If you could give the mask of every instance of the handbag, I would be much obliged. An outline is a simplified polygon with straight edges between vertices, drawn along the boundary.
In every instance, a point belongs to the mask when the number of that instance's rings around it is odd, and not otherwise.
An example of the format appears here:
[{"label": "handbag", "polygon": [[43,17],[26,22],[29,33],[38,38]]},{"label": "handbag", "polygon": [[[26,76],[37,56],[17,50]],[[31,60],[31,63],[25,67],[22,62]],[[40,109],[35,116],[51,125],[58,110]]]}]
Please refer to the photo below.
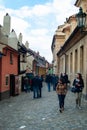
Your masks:
[{"label": "handbag", "polygon": [[77,89],[74,85],[72,88],[71,86],[71,92],[75,93],[79,91],[78,88]]}]

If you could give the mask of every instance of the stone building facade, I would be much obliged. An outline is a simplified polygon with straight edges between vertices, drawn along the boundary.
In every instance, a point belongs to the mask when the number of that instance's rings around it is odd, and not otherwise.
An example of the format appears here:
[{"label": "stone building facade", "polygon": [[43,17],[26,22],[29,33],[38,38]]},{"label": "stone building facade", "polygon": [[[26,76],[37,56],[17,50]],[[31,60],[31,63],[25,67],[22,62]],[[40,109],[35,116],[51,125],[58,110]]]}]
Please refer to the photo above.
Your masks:
[{"label": "stone building facade", "polygon": [[64,43],[68,38],[73,31],[77,24],[76,20],[75,15],[73,15],[71,16],[67,19],[66,18],[66,22],[62,25],[58,26],[57,30],[56,30],[54,35],[53,38],[52,45],[51,46],[53,57],[53,68],[54,74],[59,74],[59,68],[58,70],[59,66],[57,54],[57,52],[61,49],[64,44]]},{"label": "stone building facade", "polygon": [[[72,84],[74,77],[75,79],[75,75],[78,71],[79,72],[82,74],[84,80],[84,84],[85,86],[83,92],[83,96],[86,100],[87,98],[87,0],[78,0],[75,2],[75,6],[80,7],[82,7],[83,10],[86,14],[86,23],[84,31],[84,32],[85,33],[81,32],[81,27],[80,29],[77,25],[77,23],[75,15],[70,16],[69,19],[68,18],[66,22],[71,26],[65,27],[65,28],[61,26],[63,28],[62,32],[64,33],[66,38],[62,40],[64,40],[64,42],[62,42],[62,46],[60,46],[61,47],[56,50],[58,50],[56,54],[57,58],[57,65],[56,63],[57,69],[57,73],[60,74],[61,72],[64,73],[66,72],[68,75],[71,82],[71,84]],[[55,42],[53,42],[52,45],[52,53],[54,49],[55,48],[54,44]],[[59,40],[61,39],[58,39],[57,45],[59,41],[59,44],[61,45],[60,41]],[[57,39],[53,40],[55,41]],[[65,32],[67,31],[68,33]],[[67,36],[65,35],[68,34]]]}]

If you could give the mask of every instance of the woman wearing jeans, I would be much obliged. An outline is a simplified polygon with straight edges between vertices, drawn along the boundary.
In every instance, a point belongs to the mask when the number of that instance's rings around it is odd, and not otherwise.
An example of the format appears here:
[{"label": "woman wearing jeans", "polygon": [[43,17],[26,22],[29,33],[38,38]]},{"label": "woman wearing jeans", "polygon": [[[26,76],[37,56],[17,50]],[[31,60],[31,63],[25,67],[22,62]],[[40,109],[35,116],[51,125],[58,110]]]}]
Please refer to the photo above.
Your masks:
[{"label": "woman wearing jeans", "polygon": [[81,103],[82,91],[84,87],[84,83],[82,77],[83,76],[79,73],[77,73],[76,77],[73,82],[73,87],[74,85],[76,89],[77,87],[76,98],[76,108],[82,109],[81,108]]},{"label": "woman wearing jeans", "polygon": [[64,101],[67,91],[67,87],[65,83],[63,83],[63,79],[61,77],[61,80],[60,78],[56,88],[56,91],[58,95],[59,103],[60,110],[59,110],[62,114],[62,112],[64,109]]}]

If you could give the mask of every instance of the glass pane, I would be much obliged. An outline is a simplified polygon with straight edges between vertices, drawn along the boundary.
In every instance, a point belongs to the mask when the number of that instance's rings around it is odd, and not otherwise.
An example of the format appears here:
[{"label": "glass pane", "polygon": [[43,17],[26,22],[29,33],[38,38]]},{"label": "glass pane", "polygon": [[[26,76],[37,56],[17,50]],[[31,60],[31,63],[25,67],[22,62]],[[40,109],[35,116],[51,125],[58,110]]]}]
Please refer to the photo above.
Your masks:
[{"label": "glass pane", "polygon": [[83,25],[83,19],[81,18],[79,18],[79,27],[82,27]]},{"label": "glass pane", "polygon": [[84,18],[83,16],[83,26],[85,26],[86,20],[85,16]]}]

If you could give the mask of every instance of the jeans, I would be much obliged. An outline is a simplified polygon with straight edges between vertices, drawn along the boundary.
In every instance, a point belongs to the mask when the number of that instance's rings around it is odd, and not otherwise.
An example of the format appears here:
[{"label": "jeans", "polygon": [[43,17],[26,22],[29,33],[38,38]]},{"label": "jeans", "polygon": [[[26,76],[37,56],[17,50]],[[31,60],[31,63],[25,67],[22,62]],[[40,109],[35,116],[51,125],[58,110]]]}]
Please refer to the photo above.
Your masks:
[{"label": "jeans", "polygon": [[51,86],[49,82],[47,83],[48,87],[48,92],[50,92],[50,86]]},{"label": "jeans", "polygon": [[38,96],[41,97],[42,95],[42,88],[40,87],[39,89]]},{"label": "jeans", "polygon": [[56,91],[56,86],[54,82],[53,85],[53,91]]},{"label": "jeans", "polygon": [[64,108],[64,103],[65,95],[63,94],[58,94],[59,103],[59,107],[62,108]]},{"label": "jeans", "polygon": [[33,98],[38,98],[38,93],[39,89],[38,86],[33,86]]}]

